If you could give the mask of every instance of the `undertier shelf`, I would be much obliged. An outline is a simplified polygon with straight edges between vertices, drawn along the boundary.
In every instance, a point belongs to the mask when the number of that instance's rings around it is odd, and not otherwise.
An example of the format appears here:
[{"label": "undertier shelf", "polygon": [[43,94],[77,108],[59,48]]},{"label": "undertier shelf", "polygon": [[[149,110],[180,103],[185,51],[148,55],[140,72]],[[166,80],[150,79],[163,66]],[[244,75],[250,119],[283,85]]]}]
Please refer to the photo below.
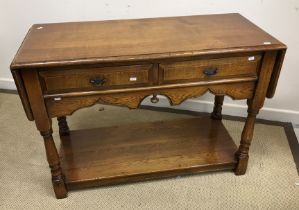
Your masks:
[{"label": "undertier shelf", "polygon": [[221,121],[211,119],[207,117],[200,118],[180,119],[168,121],[164,121],[134,124],[129,124],[125,126],[104,127],[96,129],[82,130],[71,131],[69,136],[63,136],[60,151],[61,164],[68,189],[74,189],[93,186],[100,186],[153,179],[165,177],[170,177],[197,173],[201,172],[234,169],[236,165],[236,160],[234,155],[237,150],[237,147],[223,125]]}]

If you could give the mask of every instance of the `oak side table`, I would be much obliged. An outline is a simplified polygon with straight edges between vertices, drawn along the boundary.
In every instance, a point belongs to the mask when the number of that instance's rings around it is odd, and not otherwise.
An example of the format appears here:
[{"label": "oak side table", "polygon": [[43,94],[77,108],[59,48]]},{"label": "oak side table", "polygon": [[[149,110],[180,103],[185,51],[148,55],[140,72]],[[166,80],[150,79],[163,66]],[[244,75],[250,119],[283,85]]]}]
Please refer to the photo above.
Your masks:
[{"label": "oak side table", "polygon": [[[210,171],[227,170],[234,170],[236,175],[244,175],[247,167],[249,147],[252,139],[255,119],[266,97],[271,98],[274,94],[286,50],[286,46],[262,30],[239,14],[224,14],[220,15],[210,15],[129,20],[121,20],[43,24],[33,25],[24,40],[11,65],[11,69],[27,118],[35,123],[44,140],[47,159],[50,166],[54,191],[57,198],[66,198],[68,190],[94,186],[100,186]],[[202,95],[208,91],[215,95],[215,106],[210,118],[206,117],[136,124],[95,129],[70,131],[65,116],[73,114],[76,110],[93,105],[98,102],[125,106],[136,109],[145,97],[150,96],[153,103],[159,102],[157,95],[163,95],[168,98],[171,105],[177,105],[190,98]],[[240,146],[236,146],[221,122],[221,112],[224,96],[228,96],[237,100],[246,98],[248,106],[248,116],[242,134]],[[52,118],[57,118],[61,140],[60,150],[57,150],[52,137]]]}]

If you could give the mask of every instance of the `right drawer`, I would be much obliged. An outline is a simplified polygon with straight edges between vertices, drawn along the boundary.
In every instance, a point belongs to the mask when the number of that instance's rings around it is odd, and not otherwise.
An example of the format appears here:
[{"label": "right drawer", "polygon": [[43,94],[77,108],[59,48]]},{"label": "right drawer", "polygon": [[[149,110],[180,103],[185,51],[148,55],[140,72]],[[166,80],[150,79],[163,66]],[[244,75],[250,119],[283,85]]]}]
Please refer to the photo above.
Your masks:
[{"label": "right drawer", "polygon": [[161,75],[160,82],[164,83],[187,82],[191,82],[205,80],[213,80],[229,78],[233,77],[252,76],[256,76],[258,71],[261,59],[261,55],[249,55],[251,56],[233,57],[212,59],[194,60],[190,61],[170,62],[161,63],[159,66],[159,71],[161,71]]}]

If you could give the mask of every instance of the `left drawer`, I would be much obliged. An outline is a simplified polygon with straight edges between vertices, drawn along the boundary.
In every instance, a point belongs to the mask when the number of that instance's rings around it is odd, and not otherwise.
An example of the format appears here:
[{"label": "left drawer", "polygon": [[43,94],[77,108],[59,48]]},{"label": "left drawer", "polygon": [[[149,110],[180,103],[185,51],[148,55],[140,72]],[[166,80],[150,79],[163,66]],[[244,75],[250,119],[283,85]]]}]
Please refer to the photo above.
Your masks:
[{"label": "left drawer", "polygon": [[151,78],[151,72],[153,65],[148,64],[146,65],[140,65],[120,66],[92,68],[83,69],[54,70],[50,70],[40,71],[39,73],[44,91],[48,93],[53,92],[68,92],[72,91],[106,89],[122,88],[131,87],[135,87],[149,85],[152,83]]}]

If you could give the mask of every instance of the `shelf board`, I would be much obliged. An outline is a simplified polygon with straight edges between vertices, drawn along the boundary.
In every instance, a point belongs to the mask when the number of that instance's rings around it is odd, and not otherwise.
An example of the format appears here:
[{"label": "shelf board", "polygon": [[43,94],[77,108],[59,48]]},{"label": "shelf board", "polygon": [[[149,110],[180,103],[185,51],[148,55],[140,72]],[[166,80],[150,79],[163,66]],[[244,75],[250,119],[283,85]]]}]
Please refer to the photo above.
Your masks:
[{"label": "shelf board", "polygon": [[93,186],[99,186],[139,181],[157,178],[168,177],[191,174],[208,171],[231,169],[235,168],[236,162],[234,155],[237,149],[237,147],[221,122],[222,121],[212,120],[206,116],[201,118],[181,119],[146,123],[130,124],[124,126],[104,127],[95,129],[71,131],[69,136],[62,137],[62,142],[60,150],[61,164],[65,177],[65,181],[68,189],[74,189]]}]

